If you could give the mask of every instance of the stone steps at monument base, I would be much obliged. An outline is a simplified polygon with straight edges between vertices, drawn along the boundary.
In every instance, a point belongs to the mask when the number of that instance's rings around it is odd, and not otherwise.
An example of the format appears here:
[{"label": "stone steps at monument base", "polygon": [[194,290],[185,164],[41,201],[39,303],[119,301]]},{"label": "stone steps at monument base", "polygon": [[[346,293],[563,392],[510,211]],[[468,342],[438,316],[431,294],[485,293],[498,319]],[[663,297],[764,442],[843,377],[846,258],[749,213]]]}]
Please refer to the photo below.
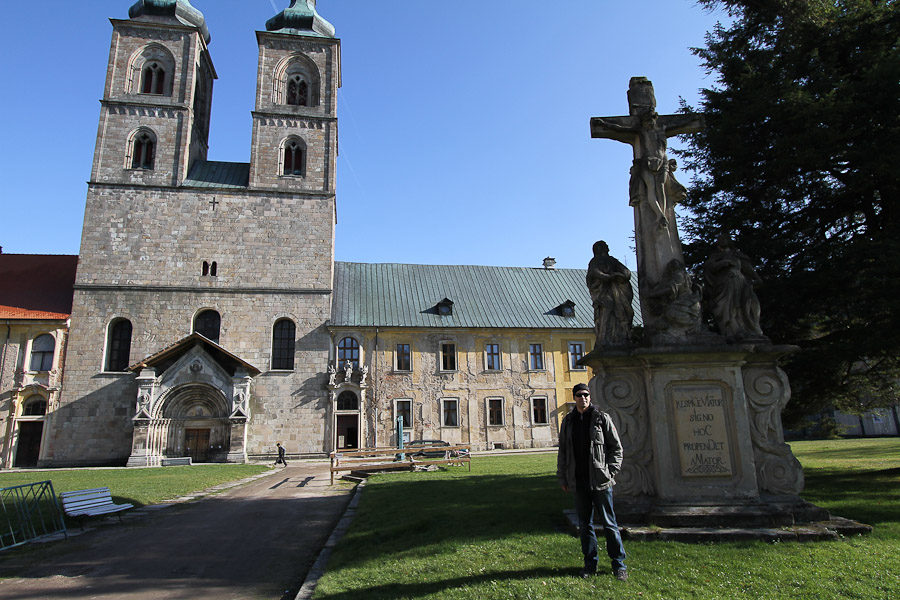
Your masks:
[{"label": "stone steps at monument base", "polygon": [[696,527],[663,528],[646,526],[621,526],[623,539],[646,541],[674,541],[686,543],[696,543],[740,541],[791,542],[810,542],[836,540],[845,537],[871,533],[872,527],[847,519],[835,518],[830,520],[779,528]]},{"label": "stone steps at monument base", "polygon": [[803,501],[798,502],[765,504],[696,506],[698,505],[675,505],[657,506],[645,511],[617,510],[619,521],[623,523],[642,524],[650,524],[661,527],[729,527],[748,528],[787,527],[805,523],[830,520],[830,512]]},{"label": "stone steps at monument base", "polygon": [[[809,505],[817,510],[807,513],[822,515],[826,517],[802,522],[792,522],[786,525],[742,525],[735,521],[726,523],[728,510],[736,507],[693,507],[694,513],[688,518],[694,525],[661,525],[654,521],[642,521],[636,524],[626,519],[624,514],[618,518],[624,539],[646,541],[675,541],[687,543],[700,543],[755,540],[768,542],[785,541],[804,542],[834,540],[844,537],[871,533],[873,527],[848,519],[831,516],[823,509]],[[564,512],[571,533],[577,536],[577,517],[573,509]],[[770,515],[756,515],[761,521],[765,518],[772,519]],[[699,524],[705,514],[710,519],[704,524]],[[744,522],[752,520],[748,515],[744,515]]]},{"label": "stone steps at monument base", "polygon": [[720,502],[687,501],[662,503],[646,498],[617,498],[616,512],[619,523],[635,525],[648,525],[665,528],[695,527],[778,528],[828,520],[832,517],[829,512],[796,496],[765,496],[755,500],[734,501],[730,503]]}]

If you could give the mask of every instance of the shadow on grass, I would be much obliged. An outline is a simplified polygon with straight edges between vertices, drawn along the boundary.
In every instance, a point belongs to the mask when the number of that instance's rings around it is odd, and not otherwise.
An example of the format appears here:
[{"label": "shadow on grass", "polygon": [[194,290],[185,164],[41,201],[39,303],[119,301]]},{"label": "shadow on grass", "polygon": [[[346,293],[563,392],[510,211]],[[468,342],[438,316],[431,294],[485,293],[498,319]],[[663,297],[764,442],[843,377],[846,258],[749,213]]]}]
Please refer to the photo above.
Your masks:
[{"label": "shadow on grass", "polygon": [[[886,470],[849,472],[843,469],[819,469],[807,471],[804,497],[814,502],[824,504],[835,515],[858,520],[871,525],[897,521],[897,516],[900,511],[900,467]],[[883,501],[888,497],[893,501]]]},{"label": "shadow on grass", "polygon": [[351,590],[330,594],[318,594],[316,598],[331,600],[356,600],[360,598],[417,598],[436,595],[446,590],[465,588],[469,586],[478,587],[491,582],[501,583],[511,581],[539,580],[543,578],[557,578],[561,576],[568,576],[575,577],[580,569],[576,568],[562,570],[545,568],[514,571],[500,571],[428,582],[395,583],[356,588]]},{"label": "shadow on grass", "polygon": [[[362,496],[355,520],[350,530],[338,548],[333,566],[348,566],[363,560],[369,561],[400,552],[411,552],[419,556],[429,554],[428,547],[454,541],[474,542],[486,539],[497,539],[518,534],[545,533],[565,530],[563,510],[570,507],[572,498],[560,490],[553,475],[485,475],[428,479],[419,478],[396,481],[373,481]],[[367,551],[361,554],[352,550],[362,547]]]}]

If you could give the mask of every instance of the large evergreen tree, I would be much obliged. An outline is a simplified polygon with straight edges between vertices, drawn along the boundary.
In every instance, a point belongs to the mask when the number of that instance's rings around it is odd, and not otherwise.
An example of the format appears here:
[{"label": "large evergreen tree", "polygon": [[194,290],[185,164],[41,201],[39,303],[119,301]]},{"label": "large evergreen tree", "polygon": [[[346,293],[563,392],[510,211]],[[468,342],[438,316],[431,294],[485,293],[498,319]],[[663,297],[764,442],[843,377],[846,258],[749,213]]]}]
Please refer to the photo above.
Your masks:
[{"label": "large evergreen tree", "polygon": [[797,344],[804,350],[786,363],[795,396],[784,417],[787,423],[828,406],[851,409],[896,403],[900,359],[900,54],[900,11],[895,0],[698,0],[706,8],[724,7],[733,19],[728,27],[720,26],[708,34],[705,48],[694,49],[711,75],[716,77],[713,87],[702,91],[701,106],[683,108],[706,113],[707,130],[690,138],[688,149],[680,153],[687,167],[698,171],[685,203],[693,215],[684,221],[686,260],[696,266],[704,261],[720,231],[732,232],[737,246],[754,260],[765,283],[759,288],[764,332],[776,342]]}]

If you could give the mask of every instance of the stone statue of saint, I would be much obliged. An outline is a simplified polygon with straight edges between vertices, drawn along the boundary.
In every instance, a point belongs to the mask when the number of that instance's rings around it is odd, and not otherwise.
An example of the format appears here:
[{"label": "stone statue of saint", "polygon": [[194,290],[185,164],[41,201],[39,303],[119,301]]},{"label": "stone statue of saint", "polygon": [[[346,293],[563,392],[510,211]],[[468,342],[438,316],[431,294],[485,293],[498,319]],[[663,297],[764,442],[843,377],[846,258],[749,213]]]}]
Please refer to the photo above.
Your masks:
[{"label": "stone statue of saint", "polygon": [[333,363],[329,363],[328,368],[329,379],[328,384],[330,386],[334,386],[336,377],[336,371],[335,367]]},{"label": "stone statue of saint", "polygon": [[632,305],[633,293],[631,282],[631,271],[616,259],[609,255],[609,248],[605,241],[597,241],[593,247],[593,257],[589,262],[586,281],[593,302],[594,312],[594,326],[596,337],[595,347],[627,344],[629,341],[634,313]]},{"label": "stone statue of saint", "polygon": [[353,363],[348,359],[345,363],[345,371],[344,373],[346,382],[350,382],[351,380],[353,368]]},{"label": "stone statue of saint", "polygon": [[701,305],[702,292],[693,282],[681,261],[674,259],[666,267],[662,280],[647,290],[646,296],[647,304],[654,318],[653,332],[677,336],[700,333],[702,312]]},{"label": "stone statue of saint", "polygon": [[737,249],[729,235],[721,234],[717,241],[716,249],[704,264],[703,270],[709,308],[719,328],[721,334],[730,340],[739,340],[757,338],[766,339],[759,325],[760,313],[760,304],[753,287],[761,281],[748,256]]}]

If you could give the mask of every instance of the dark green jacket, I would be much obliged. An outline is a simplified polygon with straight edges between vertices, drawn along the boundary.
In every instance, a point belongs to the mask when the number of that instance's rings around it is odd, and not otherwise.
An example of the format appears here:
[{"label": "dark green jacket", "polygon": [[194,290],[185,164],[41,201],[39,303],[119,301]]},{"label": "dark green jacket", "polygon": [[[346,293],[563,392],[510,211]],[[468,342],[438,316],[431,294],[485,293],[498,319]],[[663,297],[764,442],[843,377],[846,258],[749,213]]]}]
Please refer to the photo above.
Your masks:
[{"label": "dark green jacket", "polygon": [[[623,448],[615,426],[609,415],[595,407],[591,412],[590,436],[591,444],[591,467],[589,471],[591,489],[602,490],[614,485],[614,478],[621,468],[623,459]],[[560,485],[566,485],[570,491],[575,490],[575,460],[573,444],[577,410],[573,409],[564,419],[560,430],[557,466],[557,475]]]}]

